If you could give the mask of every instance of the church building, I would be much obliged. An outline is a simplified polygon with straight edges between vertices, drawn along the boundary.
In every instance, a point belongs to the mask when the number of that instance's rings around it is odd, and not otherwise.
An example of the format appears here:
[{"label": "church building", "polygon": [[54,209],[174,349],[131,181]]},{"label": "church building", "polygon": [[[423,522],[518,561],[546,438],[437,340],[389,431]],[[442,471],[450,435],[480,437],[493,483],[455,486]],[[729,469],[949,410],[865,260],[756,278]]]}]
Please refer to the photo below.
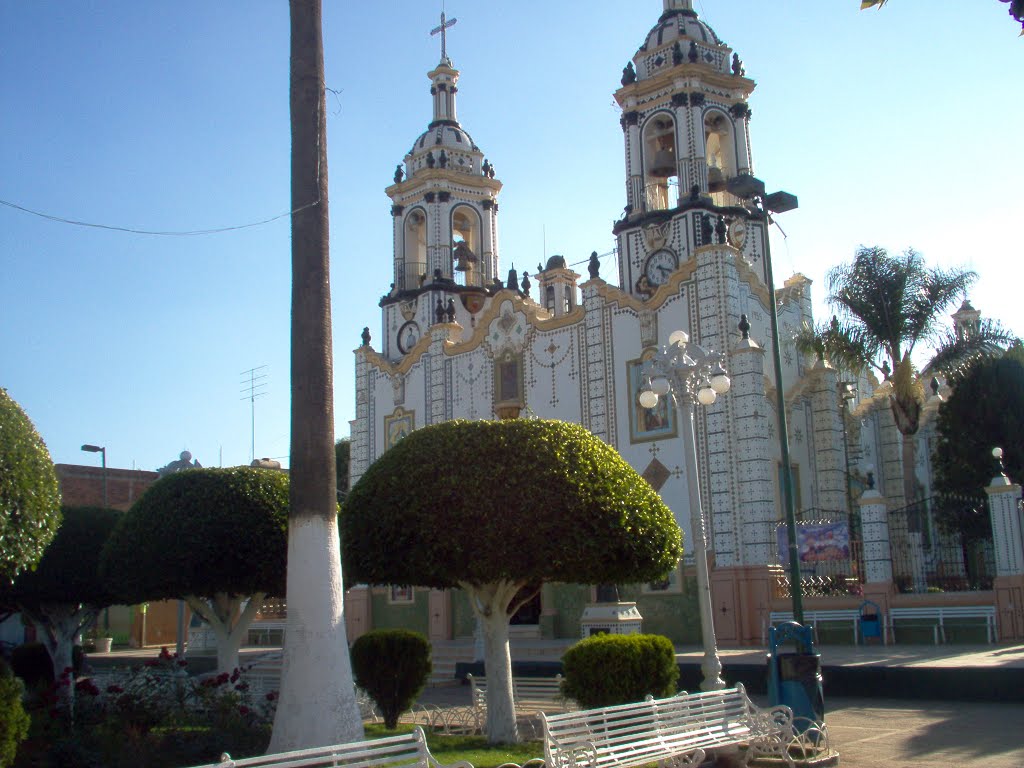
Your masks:
[{"label": "church building", "polygon": [[[459,73],[446,53],[428,74],[430,119],[386,188],[393,220],[393,285],[381,301],[380,334],[366,330],[355,354],[356,417],[351,424],[351,483],[355,483],[373,462],[410,431],[448,420],[538,417],[577,422],[614,447],[660,493],[684,532],[686,557],[662,584],[618,585],[618,599],[636,603],[645,631],[664,634],[680,645],[700,642],[695,582],[689,488],[696,482],[706,517],[713,607],[718,642],[730,645],[761,643],[766,612],[779,579],[777,534],[783,511],[769,306],[777,303],[796,507],[810,518],[846,519],[852,511],[849,482],[852,461],[876,463],[877,481],[900,491],[899,434],[883,422],[888,407],[872,395],[877,381],[842,382],[835,369],[797,353],[792,336],[811,319],[810,281],[798,274],[770,293],[765,217],[730,192],[729,180],[755,172],[749,100],[755,88],[740,59],[694,11],[692,0],[664,0],[660,15],[623,72],[614,97],[621,110],[624,216],[614,224],[619,271],[604,275],[595,254],[584,277],[573,270],[564,256],[552,256],[529,281],[501,270],[498,220],[502,182],[456,114]],[[711,405],[696,407],[697,477],[688,476],[684,454],[688,438],[668,397],[648,411],[638,399],[645,386],[645,365],[679,328],[703,347],[722,353],[732,389]],[[438,640],[473,636],[473,614],[458,591],[355,586],[347,603],[350,639],[373,626],[407,626]],[[606,597],[598,586],[548,585],[512,621],[522,635],[549,638],[579,638],[584,608]],[[844,405],[852,399],[872,426],[849,436],[844,426]],[[857,570],[852,556],[840,569]]]}]

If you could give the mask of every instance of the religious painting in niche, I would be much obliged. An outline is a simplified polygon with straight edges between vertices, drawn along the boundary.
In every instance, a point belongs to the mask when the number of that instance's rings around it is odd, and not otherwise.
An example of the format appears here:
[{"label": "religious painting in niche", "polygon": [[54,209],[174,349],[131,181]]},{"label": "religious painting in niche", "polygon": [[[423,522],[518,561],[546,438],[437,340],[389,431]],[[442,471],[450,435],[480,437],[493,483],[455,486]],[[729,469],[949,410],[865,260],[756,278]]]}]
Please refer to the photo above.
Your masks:
[{"label": "religious painting in niche", "polygon": [[654,353],[651,351],[639,359],[627,362],[627,380],[629,388],[631,406],[629,410],[630,424],[630,443],[674,438],[677,434],[676,414],[670,396],[659,398],[658,405],[652,409],[646,409],[638,402],[643,380],[643,364]]},{"label": "religious painting in niche", "polygon": [[502,418],[517,416],[519,410],[525,405],[524,394],[525,389],[524,384],[523,355],[506,348],[494,361],[494,405],[496,413]]},{"label": "religious painting in niche", "polygon": [[385,435],[385,450],[391,448],[415,429],[415,411],[407,411],[403,408],[397,407],[392,415],[386,416],[384,421]]}]

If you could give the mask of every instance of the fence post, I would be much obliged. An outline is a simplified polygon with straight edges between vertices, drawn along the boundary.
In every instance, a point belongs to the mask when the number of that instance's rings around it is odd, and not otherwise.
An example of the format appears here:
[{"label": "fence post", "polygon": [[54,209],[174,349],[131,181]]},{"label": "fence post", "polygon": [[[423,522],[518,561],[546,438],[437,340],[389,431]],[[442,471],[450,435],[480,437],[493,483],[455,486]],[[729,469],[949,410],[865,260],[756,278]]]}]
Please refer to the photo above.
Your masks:
[{"label": "fence post", "polygon": [[997,629],[1001,640],[1024,640],[1024,536],[1021,503],[1021,486],[1010,481],[1002,467],[1002,451],[998,448],[992,451],[999,464],[999,472],[986,489],[990,511],[996,564],[996,577],[993,585],[998,616]]},{"label": "fence post", "polygon": [[868,487],[863,493],[858,501],[860,509],[863,544],[864,576],[863,595],[866,600],[871,600],[879,606],[883,642],[886,642],[887,629],[885,616],[888,612],[894,590],[892,560],[888,521],[888,506],[886,500],[875,487],[874,472],[868,467],[867,472]]},{"label": "fence post", "polygon": [[891,584],[893,576],[887,508],[887,502],[875,487],[873,473],[868,471],[868,489],[864,491],[859,500],[863,541],[863,551],[865,571],[865,583],[877,584],[882,583]]}]

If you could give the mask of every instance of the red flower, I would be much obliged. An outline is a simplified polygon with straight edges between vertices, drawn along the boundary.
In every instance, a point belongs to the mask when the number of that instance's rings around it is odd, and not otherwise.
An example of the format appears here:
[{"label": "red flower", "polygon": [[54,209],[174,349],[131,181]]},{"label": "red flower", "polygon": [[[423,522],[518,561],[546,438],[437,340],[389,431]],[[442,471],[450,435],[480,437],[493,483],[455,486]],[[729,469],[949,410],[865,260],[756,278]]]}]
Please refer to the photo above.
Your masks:
[{"label": "red flower", "polygon": [[249,714],[250,713],[250,709],[246,706],[243,705],[239,707],[239,714],[243,715],[244,716]]},{"label": "red flower", "polygon": [[278,691],[271,691],[266,694],[266,701],[273,701],[277,699],[278,695]]}]

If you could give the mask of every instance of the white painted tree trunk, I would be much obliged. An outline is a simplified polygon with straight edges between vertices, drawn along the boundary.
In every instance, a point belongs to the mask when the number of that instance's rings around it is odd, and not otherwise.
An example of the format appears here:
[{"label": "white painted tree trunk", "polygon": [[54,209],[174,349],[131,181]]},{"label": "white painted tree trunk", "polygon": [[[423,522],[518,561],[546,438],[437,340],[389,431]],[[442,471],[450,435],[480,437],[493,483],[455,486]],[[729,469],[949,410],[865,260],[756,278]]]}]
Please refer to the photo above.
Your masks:
[{"label": "white painted tree trunk", "polygon": [[74,640],[84,627],[93,621],[98,614],[98,610],[90,606],[84,606],[77,604],[48,604],[39,606],[38,611],[23,610],[36,628],[37,634],[50,655],[57,688],[58,706],[66,711],[69,717],[73,719],[74,712],[75,680],[72,669]]},{"label": "white painted tree trunk", "polygon": [[514,703],[509,636],[509,606],[521,585],[508,582],[501,582],[479,586],[463,583],[459,585],[466,591],[484,635],[484,662],[487,681],[486,696],[487,705],[486,732],[489,744],[518,743],[519,739]]},{"label": "white painted tree trunk", "polygon": [[240,666],[239,659],[239,649],[257,612],[265,599],[266,593],[255,593],[249,600],[245,609],[240,612],[239,608],[244,598],[219,592],[210,602],[190,594],[184,598],[190,607],[211,627],[217,642],[217,671],[231,673]]},{"label": "white painted tree trunk", "polygon": [[344,619],[344,596],[340,558],[340,542],[337,520],[312,516],[289,520],[287,592],[287,623],[280,695],[268,753],[357,741],[364,738],[362,721],[356,700]]}]

